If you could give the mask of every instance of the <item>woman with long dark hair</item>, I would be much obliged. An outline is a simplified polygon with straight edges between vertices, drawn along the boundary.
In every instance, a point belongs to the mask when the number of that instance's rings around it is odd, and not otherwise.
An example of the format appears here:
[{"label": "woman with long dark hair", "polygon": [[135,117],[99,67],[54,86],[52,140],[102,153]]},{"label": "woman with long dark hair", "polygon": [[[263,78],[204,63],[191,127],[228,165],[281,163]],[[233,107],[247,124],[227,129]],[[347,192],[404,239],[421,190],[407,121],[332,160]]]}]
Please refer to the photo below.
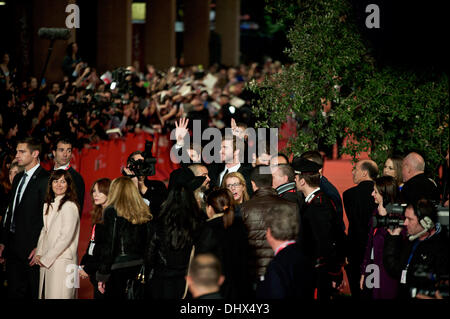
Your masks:
[{"label": "woman with long dark hair", "polygon": [[94,258],[98,259],[100,263],[96,276],[100,293],[105,294],[105,299],[126,299],[126,289],[127,281],[135,278],[144,262],[149,232],[149,221],[153,218],[148,207],[142,198],[136,186],[129,177],[118,177],[112,181],[103,215],[103,225],[101,232],[97,231],[97,243],[94,249]]},{"label": "woman with long dark hair", "polygon": [[80,227],[79,222],[79,207],[74,183],[70,173],[66,170],[54,170],[49,178],[47,196],[45,200],[43,211],[43,218],[44,224],[39,239],[34,260],[40,267],[39,299],[72,299],[76,298],[76,290],[75,283],[68,285],[67,282],[68,275],[67,270],[72,265],[78,265],[77,254]]},{"label": "woman with long dark hair", "polygon": [[[387,216],[386,205],[391,204],[398,203],[400,195],[396,178],[391,176],[383,176],[375,179],[374,189],[372,193],[375,201],[378,206],[373,213],[373,218],[370,218],[368,239],[364,258],[361,267],[360,289],[368,292],[371,299],[396,299],[398,290],[398,281],[390,276],[386,271],[383,264],[383,257],[384,241],[385,237],[388,233],[386,227],[375,227],[373,220],[377,218],[377,215],[382,216]],[[375,280],[378,280],[377,284],[366,285],[365,281],[374,270],[368,267],[369,265],[378,267],[379,275]]]},{"label": "woman with long dark hair", "polygon": [[100,178],[93,183],[90,191],[92,200],[93,208],[91,212],[92,227],[90,241],[83,257],[80,263],[80,269],[79,273],[81,278],[84,279],[89,278],[94,288],[94,299],[103,299],[103,295],[98,290],[98,283],[95,277],[99,266],[99,261],[95,259],[93,254],[96,242],[96,231],[103,226],[103,212],[106,207],[111,181],[109,178]]},{"label": "woman with long dark hair", "polygon": [[221,286],[220,292],[225,299],[234,299],[247,297],[250,290],[250,285],[247,281],[249,277],[247,273],[248,267],[248,241],[246,228],[241,218],[235,218],[234,213],[234,203],[233,194],[227,189],[223,189],[214,190],[207,196],[206,203],[206,211],[209,218],[208,225],[213,231],[218,240],[220,249],[218,257],[222,264],[222,268],[225,280]]},{"label": "woman with long dark hair", "polygon": [[151,299],[181,299],[185,294],[187,290],[185,277],[192,254],[211,252],[216,253],[217,243],[211,229],[206,226],[206,216],[202,213],[196,200],[193,191],[203,183],[205,177],[197,177],[187,168],[181,168],[171,173],[168,198],[162,205],[160,216],[155,222],[156,233],[149,246],[148,259],[149,267],[154,271],[152,279],[148,281],[147,297]]}]

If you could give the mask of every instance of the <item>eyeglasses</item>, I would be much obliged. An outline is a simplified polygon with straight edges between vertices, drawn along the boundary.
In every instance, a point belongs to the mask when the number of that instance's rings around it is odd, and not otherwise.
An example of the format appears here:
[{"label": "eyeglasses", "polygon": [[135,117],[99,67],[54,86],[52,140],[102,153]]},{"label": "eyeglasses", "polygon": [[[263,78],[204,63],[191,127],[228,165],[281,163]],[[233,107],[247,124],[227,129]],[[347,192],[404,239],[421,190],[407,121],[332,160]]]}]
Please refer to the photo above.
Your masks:
[{"label": "eyeglasses", "polygon": [[234,187],[235,188],[243,185],[239,183],[235,183],[233,184],[229,184],[225,186],[230,189]]}]

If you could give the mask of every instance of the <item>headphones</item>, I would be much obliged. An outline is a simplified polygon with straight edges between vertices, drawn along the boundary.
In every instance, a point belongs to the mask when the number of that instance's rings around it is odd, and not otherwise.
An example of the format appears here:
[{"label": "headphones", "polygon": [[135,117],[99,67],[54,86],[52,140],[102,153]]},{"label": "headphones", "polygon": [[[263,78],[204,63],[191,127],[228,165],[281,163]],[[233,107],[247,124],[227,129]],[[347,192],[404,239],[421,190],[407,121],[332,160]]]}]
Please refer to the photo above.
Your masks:
[{"label": "headphones", "polygon": [[419,223],[424,229],[424,230],[416,234],[409,237],[409,240],[412,241],[418,238],[423,235],[430,230],[434,228],[435,224],[429,216],[423,216],[423,215],[416,202],[413,206],[413,208],[418,219]]}]

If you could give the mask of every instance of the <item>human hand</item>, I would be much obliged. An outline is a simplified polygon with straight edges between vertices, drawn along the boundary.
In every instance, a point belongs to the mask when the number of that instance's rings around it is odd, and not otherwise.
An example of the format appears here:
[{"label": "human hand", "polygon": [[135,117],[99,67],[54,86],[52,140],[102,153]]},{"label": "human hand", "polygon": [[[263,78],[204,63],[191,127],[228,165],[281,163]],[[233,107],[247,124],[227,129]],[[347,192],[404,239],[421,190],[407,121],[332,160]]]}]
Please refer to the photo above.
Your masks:
[{"label": "human hand", "polygon": [[360,290],[363,290],[364,284],[364,275],[361,275],[360,282]]},{"label": "human hand", "polygon": [[185,118],[180,118],[179,122],[179,124],[177,120],[175,123],[176,128],[175,131],[176,143],[179,145],[184,145],[184,138],[188,132],[187,125],[188,127],[189,119]]},{"label": "human hand", "polygon": [[399,227],[394,229],[393,230],[389,228],[387,229],[390,235],[395,236],[401,235],[400,234],[402,230],[403,229]]},{"label": "human hand", "polygon": [[85,272],[83,268],[84,268],[84,265],[82,265],[81,267],[80,265],[81,269],[79,269],[79,276],[83,279],[85,279],[89,278],[89,275]]},{"label": "human hand", "polygon": [[382,204],[379,204],[378,209],[378,214],[381,216],[386,216],[387,214],[387,212],[385,208]]},{"label": "human hand", "polygon": [[103,282],[98,282],[98,289],[100,293],[104,294],[105,292],[105,283]]},{"label": "human hand", "polygon": [[36,255],[35,257],[36,249],[37,248],[33,249],[28,257],[28,258],[30,261],[29,265],[32,266],[36,265],[37,264]]}]

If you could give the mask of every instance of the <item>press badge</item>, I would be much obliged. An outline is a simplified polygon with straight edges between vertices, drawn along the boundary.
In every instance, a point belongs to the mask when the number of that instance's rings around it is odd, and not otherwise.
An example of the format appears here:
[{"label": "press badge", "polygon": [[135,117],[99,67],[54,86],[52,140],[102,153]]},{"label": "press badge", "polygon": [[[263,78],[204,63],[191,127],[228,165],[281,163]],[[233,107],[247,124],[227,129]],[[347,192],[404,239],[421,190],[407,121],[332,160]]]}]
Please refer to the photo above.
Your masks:
[{"label": "press badge", "polygon": [[88,254],[88,255],[93,256],[94,246],[95,248],[95,242],[91,241],[89,245]]},{"label": "press badge", "polygon": [[406,284],[407,269],[406,271],[406,269],[402,271],[400,283],[405,284]]}]

